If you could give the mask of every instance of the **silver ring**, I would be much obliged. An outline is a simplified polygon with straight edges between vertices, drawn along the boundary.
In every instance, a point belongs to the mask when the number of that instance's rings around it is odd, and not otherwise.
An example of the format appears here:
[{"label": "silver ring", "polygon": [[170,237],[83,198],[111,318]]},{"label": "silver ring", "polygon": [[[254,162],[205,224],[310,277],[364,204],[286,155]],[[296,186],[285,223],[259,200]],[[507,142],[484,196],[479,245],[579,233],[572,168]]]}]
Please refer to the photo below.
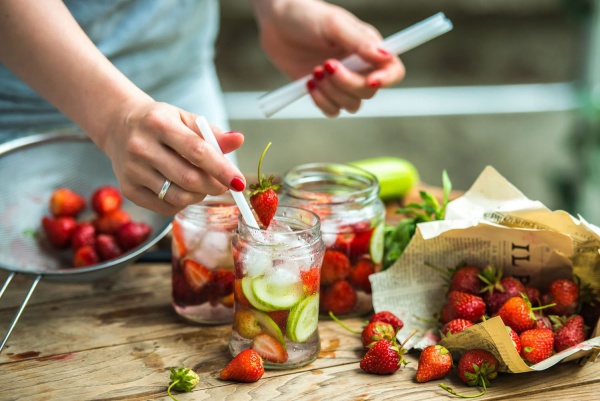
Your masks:
[{"label": "silver ring", "polygon": [[158,197],[159,199],[163,200],[171,184],[171,182],[170,180],[166,180],[163,185],[159,193],[158,192]]}]

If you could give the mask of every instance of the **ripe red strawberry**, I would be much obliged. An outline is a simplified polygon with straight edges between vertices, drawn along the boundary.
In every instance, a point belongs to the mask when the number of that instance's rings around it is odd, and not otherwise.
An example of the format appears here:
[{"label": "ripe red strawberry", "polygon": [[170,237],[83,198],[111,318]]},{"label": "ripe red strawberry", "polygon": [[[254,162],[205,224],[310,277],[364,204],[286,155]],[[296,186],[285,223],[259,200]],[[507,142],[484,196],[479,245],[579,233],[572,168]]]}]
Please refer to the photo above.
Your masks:
[{"label": "ripe red strawberry", "polygon": [[483,284],[479,276],[481,269],[475,266],[465,265],[467,266],[457,267],[452,276],[449,288],[449,291],[460,291],[475,295],[479,294]]},{"label": "ripe red strawberry", "polygon": [[122,255],[122,251],[118,245],[114,236],[103,234],[101,234],[96,237],[96,250],[102,261],[112,260]]},{"label": "ripe red strawberry", "polygon": [[531,364],[536,364],[550,357],[553,353],[554,339],[554,334],[551,330],[543,329],[532,329],[524,331],[520,334],[521,346],[521,357],[527,362]]},{"label": "ripe red strawberry", "polygon": [[576,312],[578,306],[579,296],[579,286],[575,281],[568,279],[557,279],[551,283],[546,293],[541,297],[544,304],[555,303],[556,305],[548,309],[548,313],[558,315],[570,315]]},{"label": "ripe red strawberry", "polygon": [[336,315],[343,315],[352,312],[357,301],[357,296],[355,291],[348,281],[340,280],[329,286],[322,289],[320,296],[320,306],[321,312],[327,313],[330,311]]},{"label": "ripe red strawberry", "polygon": [[234,298],[237,303],[241,306],[246,307],[250,307],[251,305],[249,301],[244,294],[241,283],[242,279],[236,279],[234,283]]},{"label": "ripe red strawberry", "polygon": [[502,269],[496,269],[492,266],[486,266],[479,276],[485,285],[480,292],[484,293],[483,298],[486,305],[487,314],[492,315],[496,313],[508,299],[519,295],[526,292],[525,286],[517,279],[511,276],[503,277]]},{"label": "ripe red strawberry", "polygon": [[394,342],[387,340],[381,340],[374,343],[363,357],[361,360],[359,365],[362,370],[368,373],[379,374],[381,375],[394,373],[399,369],[401,364],[407,364],[404,360],[402,349]]},{"label": "ripe red strawberry", "polygon": [[440,345],[432,345],[424,348],[420,356],[415,377],[416,381],[421,383],[442,378],[446,376],[452,369],[452,356],[446,348]]},{"label": "ripe red strawberry", "polygon": [[537,322],[536,317],[533,312],[547,307],[546,306],[536,307],[532,307],[528,298],[520,296],[516,296],[509,299],[500,309],[497,314],[497,315],[501,317],[505,325],[509,326],[519,334],[527,330],[533,329]]},{"label": "ripe red strawberry", "polygon": [[148,224],[130,221],[121,226],[116,235],[117,242],[122,249],[122,250],[126,252],[142,244],[150,235],[152,228]]},{"label": "ripe red strawberry", "polygon": [[588,327],[585,325],[583,317],[580,315],[575,315],[569,318],[561,317],[553,315],[550,317],[555,324],[554,329],[555,327],[554,349],[556,352],[560,352],[582,342],[586,339]]},{"label": "ripe red strawberry", "polygon": [[303,284],[304,293],[308,295],[314,294],[318,291],[320,283],[320,270],[317,268],[313,268],[301,271],[300,274]]},{"label": "ripe red strawberry", "polygon": [[42,219],[42,227],[48,241],[53,247],[61,249],[68,247],[70,243],[73,232],[77,224],[75,218],[67,216],[65,217],[52,218],[45,215]]},{"label": "ripe red strawberry", "polygon": [[234,292],[234,285],[235,277],[233,272],[228,270],[222,269],[215,269],[213,272],[214,290],[216,297],[223,297],[230,294]]},{"label": "ripe red strawberry", "polygon": [[96,240],[96,229],[91,223],[87,222],[78,223],[73,231],[71,239],[71,249],[76,250],[81,247],[87,245],[95,246]]},{"label": "ripe red strawberry", "polygon": [[540,292],[537,288],[529,286],[525,286],[525,293],[528,298],[532,304],[537,304],[541,301]]},{"label": "ripe red strawberry", "polygon": [[377,322],[384,322],[390,324],[394,329],[397,334],[404,326],[403,321],[391,312],[389,311],[381,311],[374,314],[370,320],[370,323]]},{"label": "ripe red strawberry", "polygon": [[213,279],[213,272],[201,264],[191,259],[185,259],[181,262],[182,264],[183,274],[192,290],[196,291],[200,291],[206,286],[212,283]]},{"label": "ripe red strawberry", "polygon": [[340,280],[346,279],[350,272],[350,262],[347,256],[343,252],[332,250],[327,250],[325,253],[321,269],[321,285],[328,285]]},{"label": "ripe red strawberry", "polygon": [[261,333],[254,337],[252,341],[251,348],[257,352],[262,358],[264,360],[275,363],[285,363],[288,359],[288,353],[281,343],[275,338],[265,333]]},{"label": "ripe red strawberry", "polygon": [[377,321],[376,322],[368,323],[362,331],[361,336],[362,343],[365,348],[367,348],[373,343],[385,339],[385,340],[394,341],[396,337],[396,332],[393,326],[388,323]]},{"label": "ripe red strawberry", "polygon": [[522,348],[520,338],[516,331],[511,328],[512,327],[506,326],[505,326],[508,333],[515,347],[516,351],[520,354]]},{"label": "ripe red strawberry", "polygon": [[119,190],[113,186],[108,185],[97,188],[92,195],[91,200],[91,205],[93,210],[99,215],[103,215],[112,211],[116,210],[120,208],[122,203],[122,197]]},{"label": "ripe red strawberry", "polygon": [[279,327],[282,331],[283,332],[285,332],[287,326],[287,322],[289,315],[290,310],[279,310],[277,311],[267,312],[267,314]]},{"label": "ripe red strawberry", "polygon": [[497,375],[498,361],[495,356],[488,351],[481,349],[471,349],[464,353],[461,357],[457,366],[458,374],[461,380],[471,386],[480,386],[484,389],[478,394],[461,395],[445,384],[440,384],[441,387],[452,394],[465,398],[474,398],[483,395],[490,384],[490,380],[496,379]]},{"label": "ripe red strawberry", "polygon": [[100,259],[93,245],[86,245],[77,249],[74,253],[72,261],[73,267],[84,267],[94,265],[100,262]]},{"label": "ripe red strawberry", "polygon": [[455,334],[463,330],[468,327],[472,326],[474,324],[470,321],[465,319],[453,319],[445,324],[442,329],[442,334],[445,338],[450,335]]},{"label": "ripe red strawberry", "polygon": [[375,272],[375,266],[373,262],[368,258],[360,258],[354,265],[351,269],[348,277],[349,281],[355,288],[363,291],[367,294],[372,294],[372,289],[371,284],[369,278],[369,276]]},{"label": "ripe red strawberry", "polygon": [[68,216],[75,217],[86,207],[86,201],[81,195],[67,188],[59,188],[51,194],[49,202],[49,207],[51,214],[55,217]]},{"label": "ripe red strawberry", "polygon": [[481,320],[485,312],[485,304],[482,298],[478,296],[458,291],[453,291],[448,294],[447,300],[442,310],[441,321],[443,323],[447,323],[452,320],[459,318],[465,319],[475,323]]},{"label": "ripe red strawberry", "polygon": [[263,159],[272,142],[269,142],[263,152],[259,160],[258,169],[258,183],[250,185],[251,192],[250,195],[250,202],[260,221],[266,229],[275,215],[278,204],[278,198],[275,191],[281,186],[272,184],[274,178],[272,175],[268,178],[261,174],[261,168]]},{"label": "ripe red strawberry", "polygon": [[102,215],[93,220],[93,223],[99,233],[106,234],[115,235],[122,226],[127,223],[131,221],[131,217],[124,209],[118,209]]},{"label": "ripe red strawberry", "polygon": [[357,230],[355,229],[359,227],[354,227],[355,231],[349,246],[348,250],[350,257],[354,259],[360,257],[364,255],[369,255],[370,244],[371,238],[374,228]]},{"label": "ripe red strawberry", "polygon": [[257,352],[251,349],[246,349],[233,358],[229,363],[220,373],[220,378],[223,380],[227,380],[243,382],[256,382],[263,376],[264,372],[263,360]]}]

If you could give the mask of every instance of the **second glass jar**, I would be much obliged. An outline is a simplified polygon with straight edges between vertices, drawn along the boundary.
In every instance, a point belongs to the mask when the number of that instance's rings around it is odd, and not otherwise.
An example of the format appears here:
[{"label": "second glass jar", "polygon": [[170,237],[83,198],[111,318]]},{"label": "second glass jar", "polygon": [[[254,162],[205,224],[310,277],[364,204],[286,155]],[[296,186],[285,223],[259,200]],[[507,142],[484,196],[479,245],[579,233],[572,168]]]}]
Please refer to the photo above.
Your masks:
[{"label": "second glass jar", "polygon": [[321,231],[326,250],[321,271],[320,310],[321,315],[328,315],[331,311],[337,316],[343,317],[364,315],[372,311],[371,285],[368,276],[381,270],[385,213],[385,207],[379,196],[379,185],[375,176],[365,170],[344,164],[326,163],[316,163],[297,166],[285,173],[282,182],[282,194],[279,203],[310,209],[321,218]]}]

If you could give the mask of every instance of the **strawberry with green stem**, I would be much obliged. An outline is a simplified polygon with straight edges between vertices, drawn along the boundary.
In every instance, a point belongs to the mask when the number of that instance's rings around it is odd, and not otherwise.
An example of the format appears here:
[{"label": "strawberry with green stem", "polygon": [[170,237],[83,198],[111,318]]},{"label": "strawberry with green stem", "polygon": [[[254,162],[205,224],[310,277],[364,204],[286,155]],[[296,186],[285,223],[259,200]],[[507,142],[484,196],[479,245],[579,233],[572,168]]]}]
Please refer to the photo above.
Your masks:
[{"label": "strawberry with green stem", "polygon": [[490,384],[490,380],[497,378],[498,359],[488,351],[481,349],[471,349],[464,353],[461,357],[457,366],[459,378],[469,386],[479,386],[484,388],[480,393],[469,395],[459,394],[449,386],[442,383],[440,387],[452,394],[464,398],[475,398],[483,395]]},{"label": "strawberry with green stem", "polygon": [[251,192],[250,195],[250,202],[263,226],[267,229],[275,214],[278,204],[278,198],[275,191],[280,188],[280,185],[273,183],[274,176],[272,175],[268,178],[261,174],[261,168],[263,159],[272,142],[269,142],[263,151],[259,160],[258,167],[258,183],[250,185]]}]

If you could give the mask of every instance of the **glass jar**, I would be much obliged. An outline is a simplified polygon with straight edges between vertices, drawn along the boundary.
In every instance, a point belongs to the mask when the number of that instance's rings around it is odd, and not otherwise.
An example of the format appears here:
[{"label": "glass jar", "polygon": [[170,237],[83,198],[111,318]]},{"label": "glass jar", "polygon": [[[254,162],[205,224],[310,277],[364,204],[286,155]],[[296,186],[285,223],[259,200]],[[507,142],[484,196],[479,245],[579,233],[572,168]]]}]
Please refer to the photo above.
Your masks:
[{"label": "glass jar", "polygon": [[267,230],[256,229],[246,225],[242,218],[239,219],[237,233],[232,240],[235,269],[235,314],[229,347],[233,357],[248,348],[255,349],[263,359],[265,368],[284,369],[306,365],[317,358],[320,348],[318,328],[319,312],[319,287],[320,269],[325,249],[321,238],[319,217],[313,213],[300,208],[280,206]]},{"label": "glass jar", "polygon": [[381,270],[383,254],[383,239],[385,216],[385,207],[379,196],[379,185],[376,177],[363,169],[343,164],[317,163],[297,166],[284,174],[282,185],[282,193],[279,203],[310,209],[321,218],[321,230],[326,249],[321,274],[321,301],[320,310],[322,317],[332,312],[338,317],[359,316],[364,315],[372,311],[371,285],[368,276]]},{"label": "glass jar", "polygon": [[189,206],[176,215],[172,224],[172,304],[177,314],[192,322],[207,324],[224,324],[233,322],[233,297],[234,274],[231,241],[236,229],[239,211],[229,192],[221,196],[208,197],[201,203]]}]

